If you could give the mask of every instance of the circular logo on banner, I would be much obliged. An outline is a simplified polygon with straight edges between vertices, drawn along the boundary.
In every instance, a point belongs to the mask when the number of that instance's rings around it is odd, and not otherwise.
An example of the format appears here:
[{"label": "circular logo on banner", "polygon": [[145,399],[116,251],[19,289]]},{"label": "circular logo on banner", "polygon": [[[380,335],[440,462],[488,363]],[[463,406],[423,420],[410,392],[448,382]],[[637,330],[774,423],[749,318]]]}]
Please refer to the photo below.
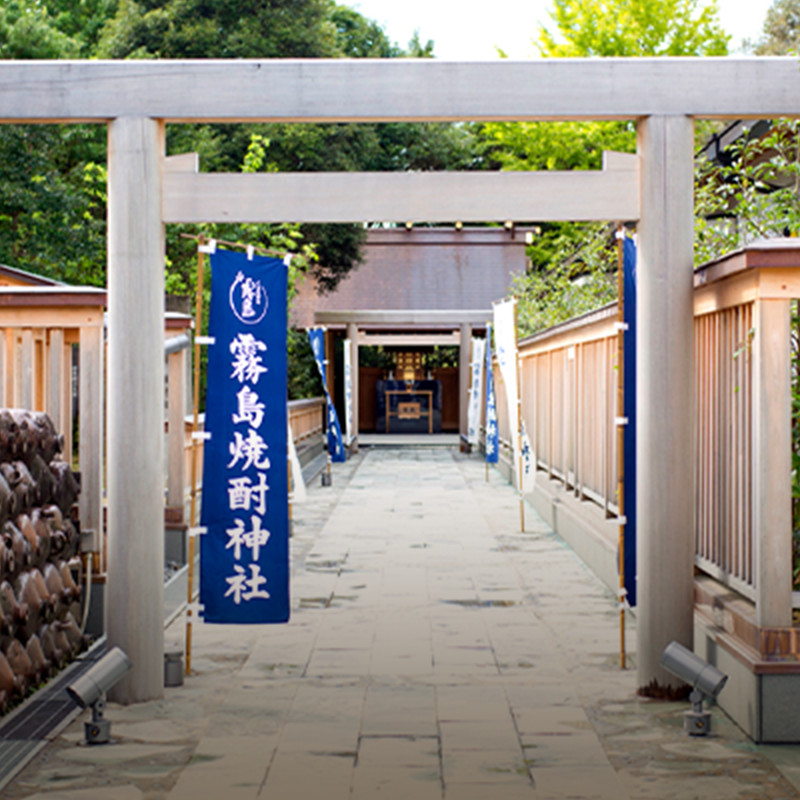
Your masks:
[{"label": "circular logo on banner", "polygon": [[264,317],[268,308],[268,296],[260,281],[254,279],[239,272],[236,277],[231,287],[229,296],[231,309],[237,318],[242,322],[249,325],[258,324]]}]

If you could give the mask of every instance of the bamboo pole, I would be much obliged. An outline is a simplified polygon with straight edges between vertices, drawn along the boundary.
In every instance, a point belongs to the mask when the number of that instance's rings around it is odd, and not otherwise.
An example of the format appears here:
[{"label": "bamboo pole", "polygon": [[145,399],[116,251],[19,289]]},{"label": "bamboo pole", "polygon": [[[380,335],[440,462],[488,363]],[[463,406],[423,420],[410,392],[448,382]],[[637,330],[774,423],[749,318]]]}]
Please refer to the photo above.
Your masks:
[{"label": "bamboo pole", "polygon": [[621,227],[617,233],[617,259],[618,319],[619,323],[617,338],[617,416],[619,421],[617,426],[618,498],[618,515],[620,522],[618,529],[619,593],[620,657],[620,669],[626,669],[625,616],[625,523],[624,518],[625,510],[624,497],[625,479],[624,436],[625,428],[621,421],[624,416],[624,267],[623,242],[624,231]]},{"label": "bamboo pole", "polygon": [[190,527],[188,564],[185,672],[187,676],[191,673],[192,624],[193,620],[192,608],[194,588],[195,537],[197,521],[197,467],[199,440],[195,435],[198,431],[199,425],[200,363],[200,346],[198,339],[202,331],[203,292],[205,256],[201,249],[205,242],[204,236],[198,236],[196,292],[195,297],[194,361],[193,368],[193,413],[191,458]]}]

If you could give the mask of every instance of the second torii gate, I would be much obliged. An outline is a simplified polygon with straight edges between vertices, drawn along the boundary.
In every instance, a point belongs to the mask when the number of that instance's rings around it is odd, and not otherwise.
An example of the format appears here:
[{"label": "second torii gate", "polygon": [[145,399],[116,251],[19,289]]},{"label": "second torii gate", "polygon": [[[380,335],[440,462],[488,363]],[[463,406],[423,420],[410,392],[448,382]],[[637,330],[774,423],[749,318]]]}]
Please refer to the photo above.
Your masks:
[{"label": "second torii gate", "polygon": [[[691,646],[694,506],[692,413],[693,118],[755,118],[800,115],[800,72],[794,59],[663,59],[505,61],[463,64],[424,60],[0,62],[0,122],[94,122],[108,124],[108,281],[109,303],[108,491],[108,636],[129,654],[135,668],[114,690],[115,699],[126,703],[157,698],[163,693],[162,571],[163,535],[163,381],[164,223],[181,221],[448,221],[596,219],[639,220],[638,452],[639,522],[638,686],[673,686],[676,680],[658,666],[661,651],[672,638]],[[206,175],[187,172],[165,158],[164,127],[166,122],[329,122],[608,119],[638,120],[638,157],[610,158],[601,173],[507,173]],[[759,564],[759,581],[791,579],[775,564]],[[770,608],[766,625],[789,625],[791,608]],[[769,481],[769,468],[784,469],[778,459],[758,477]]]}]

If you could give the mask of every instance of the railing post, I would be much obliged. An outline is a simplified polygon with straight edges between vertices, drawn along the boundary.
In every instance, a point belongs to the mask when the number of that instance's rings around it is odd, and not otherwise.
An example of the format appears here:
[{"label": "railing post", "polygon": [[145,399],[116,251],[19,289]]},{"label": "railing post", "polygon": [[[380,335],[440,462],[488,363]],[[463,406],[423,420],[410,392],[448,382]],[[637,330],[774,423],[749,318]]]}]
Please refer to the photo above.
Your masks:
[{"label": "railing post", "polygon": [[753,532],[756,599],[756,622],[758,626],[780,627],[792,625],[792,554],[791,469],[791,358],[790,301],[785,299],[758,299],[754,301],[752,350],[753,362]]},{"label": "railing post", "polygon": [[184,448],[185,436],[187,357],[187,349],[182,349],[169,355],[167,361],[168,383],[168,448],[167,505],[171,508],[180,509],[181,519],[183,519],[186,485]]},{"label": "railing post", "polygon": [[694,462],[693,325],[693,120],[684,116],[651,116],[638,123],[638,150],[641,161],[641,212],[637,277],[637,318],[641,321],[637,335],[637,533],[638,537],[637,570],[637,682],[640,693],[649,695],[681,685],[680,681],[660,667],[660,655],[671,639],[691,648],[693,641]]},{"label": "railing post", "polygon": [[110,121],[108,141],[108,308],[109,314],[107,483],[108,487],[108,576],[107,593],[108,647],[118,646],[128,654],[134,669],[110,691],[110,699],[123,703],[140,702],[163,697],[164,655],[163,613],[164,505],[163,463],[164,417],[164,247],[161,217],[161,162],[164,151],[164,123],[148,118],[124,117]]},{"label": "railing post", "polygon": [[19,407],[30,410],[34,410],[35,387],[35,354],[33,329],[25,326],[22,330],[21,363],[21,378],[19,396]]},{"label": "railing post", "polygon": [[[103,420],[104,374],[103,365],[104,349],[102,319],[101,315],[98,325],[81,327],[79,334],[80,359],[79,386],[79,422],[80,426],[79,449],[79,461],[82,478],[79,508],[82,528],[95,530],[94,552],[100,555],[101,569],[103,564],[103,551],[102,533],[103,527],[102,510]],[[69,437],[70,432],[65,430],[65,438]]]}]

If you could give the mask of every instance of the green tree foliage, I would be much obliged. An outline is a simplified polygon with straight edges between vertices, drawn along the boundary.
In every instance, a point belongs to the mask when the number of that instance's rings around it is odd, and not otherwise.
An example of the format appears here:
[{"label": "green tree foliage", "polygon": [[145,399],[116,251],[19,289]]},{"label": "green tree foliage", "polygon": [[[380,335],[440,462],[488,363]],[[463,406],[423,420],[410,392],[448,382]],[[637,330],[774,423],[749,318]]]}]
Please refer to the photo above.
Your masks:
[{"label": "green tree foliage", "polygon": [[23,2],[19,0],[6,0],[0,8],[0,59],[48,59],[78,57],[80,46],[78,40],[59,29],[43,4],[32,2]]},{"label": "green tree foliage", "polygon": [[[535,44],[541,57],[651,56],[674,55],[726,55],[728,38],[719,25],[717,3],[694,0],[554,0],[550,15],[556,28],[541,28]],[[617,285],[610,275],[616,267],[616,248],[609,224],[541,223],[541,234],[529,251],[531,265],[526,275],[516,280],[512,289],[520,295],[520,327],[526,333],[557,323],[615,298]],[[632,122],[605,121],[588,123],[488,123],[478,129],[482,157],[488,166],[514,170],[554,170],[601,169],[603,151],[636,152],[636,129]]]},{"label": "green tree foliage", "polygon": [[[49,0],[6,0],[0,7],[0,58],[111,58],[432,57],[433,44],[414,37],[405,51],[390,41],[379,25],[333,0]],[[74,283],[105,284],[105,132],[102,126],[0,127],[0,261]],[[466,125],[174,125],[167,128],[167,153],[198,152],[205,171],[448,169],[468,165],[471,137]],[[278,226],[168,226],[167,235],[166,287],[172,293],[190,293],[196,279],[194,248],[179,234],[198,233],[295,253],[291,271],[292,287],[307,271],[316,278],[321,291],[329,291],[358,262],[365,233],[361,226],[287,224]],[[301,376],[291,380],[295,391],[314,382]],[[301,337],[293,351],[304,351]]]},{"label": "green tree foliage", "polygon": [[335,27],[337,48],[342,53],[354,58],[386,58],[399,57],[403,55],[403,51],[389,40],[381,26],[377,23],[364,17],[349,6],[336,5],[330,16],[331,20]]},{"label": "green tree foliage", "polygon": [[584,170],[602,168],[602,151],[636,152],[636,127],[630,122],[604,121],[600,122],[514,123],[486,123],[481,130],[481,140],[484,156],[491,165],[510,170]]},{"label": "green tree foliage", "polygon": [[701,264],[744,246],[755,240],[789,234],[800,235],[800,123],[796,120],[779,120],[763,138],[749,138],[746,133],[730,147],[722,163],[699,161],[696,171],[695,202],[696,207],[695,262]]},{"label": "green tree foliage", "polygon": [[50,16],[56,29],[74,40],[78,49],[76,57],[87,58],[95,55],[99,37],[106,23],[114,15],[118,0],[58,0],[47,4]]},{"label": "green tree foliage", "polygon": [[541,55],[547,57],[624,56],[718,56],[727,54],[729,37],[720,26],[716,0],[705,3],[698,0],[553,0],[554,5],[550,15],[556,25],[557,33],[541,27],[537,44]]},{"label": "green tree foliage", "polygon": [[[329,0],[272,0],[255,3],[251,0],[120,0],[116,13],[103,30],[97,52],[102,56],[115,58],[238,57],[245,58],[288,57],[400,57],[408,54],[390,41],[381,27],[352,9]],[[203,171],[233,171],[241,164],[253,135],[268,143],[267,158],[280,171],[338,171],[453,168],[465,160],[469,136],[464,126],[343,124],[333,125],[302,124],[274,125],[210,125],[169,127],[168,152],[198,151]],[[332,291],[343,276],[359,264],[364,230],[354,225],[305,225],[300,231],[317,245],[319,259],[309,267],[321,292]],[[409,45],[409,54],[423,56],[432,54],[432,43],[422,44],[416,36]]]},{"label": "green tree foliage", "polygon": [[[0,127],[0,260],[57,279],[97,285],[104,284],[105,222],[105,133],[100,126],[68,126],[22,125]],[[10,59],[49,59],[78,57],[82,50],[81,41],[68,25],[61,27],[42,3],[7,0],[0,9],[0,57]]]},{"label": "green tree foliage", "polygon": [[120,0],[116,14],[104,27],[97,48],[97,56],[109,58],[223,58],[332,57],[338,55],[336,29],[330,17],[331,0],[271,0],[265,3],[245,0]]},{"label": "green tree foliage", "polygon": [[515,277],[512,283],[512,292],[520,298],[518,309],[518,323],[520,336],[528,335],[593,310],[616,299],[616,252],[613,226],[565,223],[545,229],[532,249],[533,258],[541,258],[548,268],[531,269]]},{"label": "green tree foliage", "polygon": [[800,2],[796,0],[776,0],[767,12],[762,35],[753,51],[758,55],[797,55],[800,51]]},{"label": "green tree foliage", "polygon": [[[742,136],[727,152],[727,157],[719,164],[701,162],[696,173],[696,208],[695,259],[698,264],[719,257],[759,239],[800,234],[800,120],[777,120],[766,135],[759,137]],[[800,591],[800,422],[800,338],[800,314],[795,301],[792,316],[792,416],[795,421],[792,432],[792,476],[794,547],[793,575],[795,589]],[[749,344],[744,342],[737,357],[749,358]]]}]

